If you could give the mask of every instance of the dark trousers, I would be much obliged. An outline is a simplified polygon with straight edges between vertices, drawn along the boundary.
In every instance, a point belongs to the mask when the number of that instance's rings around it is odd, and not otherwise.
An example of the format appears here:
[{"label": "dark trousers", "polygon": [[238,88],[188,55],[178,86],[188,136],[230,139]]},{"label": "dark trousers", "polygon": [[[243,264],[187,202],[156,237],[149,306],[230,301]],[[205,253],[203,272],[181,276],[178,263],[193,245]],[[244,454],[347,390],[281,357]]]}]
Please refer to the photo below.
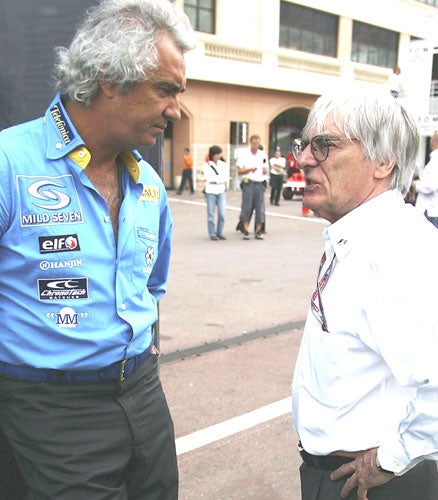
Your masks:
[{"label": "dark trousers", "polygon": [[109,382],[85,385],[39,383],[0,376],[0,426],[12,451],[30,494],[30,498],[37,500],[176,500],[178,496],[178,476],[173,425],[157,371],[157,358],[151,354],[130,377],[123,382]]},{"label": "dark trousers", "polygon": [[19,470],[13,454],[4,435],[0,431],[0,499],[17,500],[25,500],[27,498],[27,488],[24,479]]},{"label": "dark trousers", "polygon": [[[394,478],[386,484],[368,490],[368,500],[438,500],[438,482],[437,463],[429,461],[423,461],[405,474]],[[322,470],[308,465],[302,464],[300,469],[302,500],[341,500],[340,493],[346,479],[344,478],[335,482],[330,479],[330,471]],[[347,500],[357,500],[357,488],[347,498]]]},{"label": "dark trousers", "polygon": [[192,169],[185,169],[183,170],[182,171],[182,177],[180,185],[178,192],[181,193],[184,189],[185,184],[187,181],[189,182],[190,192],[194,193],[193,177],[192,173]]},{"label": "dark trousers", "polygon": [[275,174],[271,174],[270,177],[271,192],[270,193],[270,203],[273,204],[278,205],[279,203],[281,193],[283,185],[283,176],[281,175]]}]

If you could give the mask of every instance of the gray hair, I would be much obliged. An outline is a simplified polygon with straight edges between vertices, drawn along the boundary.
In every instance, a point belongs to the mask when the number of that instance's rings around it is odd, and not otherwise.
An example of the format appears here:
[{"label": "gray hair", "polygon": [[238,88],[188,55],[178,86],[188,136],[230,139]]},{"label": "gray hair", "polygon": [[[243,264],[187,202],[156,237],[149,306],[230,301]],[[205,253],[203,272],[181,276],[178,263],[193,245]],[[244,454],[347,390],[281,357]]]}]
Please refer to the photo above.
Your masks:
[{"label": "gray hair", "polygon": [[327,120],[333,120],[335,125],[350,139],[357,139],[361,146],[365,159],[389,164],[393,162],[395,165],[391,175],[391,189],[399,189],[404,195],[408,192],[415,170],[415,161],[418,150],[420,137],[418,129],[413,118],[390,93],[385,90],[367,89],[356,93],[348,92],[322,95],[315,103],[309,114],[307,123],[303,131],[303,136],[307,137],[311,128],[318,134],[322,134]]},{"label": "gray hair", "polygon": [[169,0],[102,0],[99,5],[89,10],[86,18],[74,36],[69,48],[60,47],[56,48],[57,62],[55,66],[55,75],[57,82],[57,88],[63,97],[88,105],[97,93],[100,81],[113,85],[122,93],[126,93],[138,82],[146,81],[159,64],[155,43],[158,35],[163,32],[169,33],[183,53],[195,47],[195,36],[187,16]]}]

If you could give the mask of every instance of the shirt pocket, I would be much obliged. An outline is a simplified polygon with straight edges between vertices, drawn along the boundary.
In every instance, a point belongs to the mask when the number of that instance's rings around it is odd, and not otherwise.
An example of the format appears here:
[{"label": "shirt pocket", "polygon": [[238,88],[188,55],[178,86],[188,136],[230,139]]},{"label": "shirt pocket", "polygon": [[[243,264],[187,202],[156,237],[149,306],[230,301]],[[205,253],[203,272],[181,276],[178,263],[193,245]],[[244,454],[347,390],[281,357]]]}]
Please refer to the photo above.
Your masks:
[{"label": "shirt pocket", "polygon": [[158,245],[159,241],[158,232],[142,227],[135,227],[135,252],[132,273],[132,283],[138,291],[143,292],[146,286],[158,256]]}]

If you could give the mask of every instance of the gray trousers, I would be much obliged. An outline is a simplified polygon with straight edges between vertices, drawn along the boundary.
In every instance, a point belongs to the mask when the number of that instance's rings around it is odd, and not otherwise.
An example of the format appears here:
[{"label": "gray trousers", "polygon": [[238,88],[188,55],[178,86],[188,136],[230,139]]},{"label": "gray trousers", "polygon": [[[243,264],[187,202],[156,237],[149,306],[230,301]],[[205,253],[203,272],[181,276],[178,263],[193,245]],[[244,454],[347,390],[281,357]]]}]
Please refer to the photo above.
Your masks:
[{"label": "gray trousers", "polygon": [[242,185],[242,194],[241,221],[250,222],[253,211],[255,210],[255,220],[256,224],[262,224],[264,221],[264,198],[265,186],[261,183],[248,182]]},{"label": "gray trousers", "polygon": [[[438,482],[437,463],[429,461],[423,461],[415,467],[402,476],[396,477],[384,485],[368,490],[368,500],[438,500]],[[329,478],[331,471],[322,470],[308,465],[302,464],[300,469],[302,500],[341,500],[340,493],[346,479],[344,478],[335,482]],[[357,500],[357,490],[355,489],[345,500]]]},{"label": "gray trousers", "polygon": [[0,427],[11,449],[27,487],[31,499],[40,500],[176,500],[178,496],[178,474],[172,421],[157,372],[157,357],[151,354],[126,381],[84,385],[32,382],[0,376]]}]

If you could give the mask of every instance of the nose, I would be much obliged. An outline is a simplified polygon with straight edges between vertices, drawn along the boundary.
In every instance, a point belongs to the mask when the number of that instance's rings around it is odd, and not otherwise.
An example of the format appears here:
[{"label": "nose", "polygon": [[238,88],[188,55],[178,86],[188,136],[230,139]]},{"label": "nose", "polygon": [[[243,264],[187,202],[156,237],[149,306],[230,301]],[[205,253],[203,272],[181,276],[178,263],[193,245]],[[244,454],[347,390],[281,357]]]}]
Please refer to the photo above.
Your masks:
[{"label": "nose", "polygon": [[315,167],[319,164],[311,152],[311,146],[309,143],[301,153],[297,160],[297,162],[300,168],[303,169],[306,167]]},{"label": "nose", "polygon": [[179,97],[178,95],[173,95],[169,97],[169,102],[165,109],[163,114],[167,120],[174,122],[178,122],[181,118],[180,104]]}]

